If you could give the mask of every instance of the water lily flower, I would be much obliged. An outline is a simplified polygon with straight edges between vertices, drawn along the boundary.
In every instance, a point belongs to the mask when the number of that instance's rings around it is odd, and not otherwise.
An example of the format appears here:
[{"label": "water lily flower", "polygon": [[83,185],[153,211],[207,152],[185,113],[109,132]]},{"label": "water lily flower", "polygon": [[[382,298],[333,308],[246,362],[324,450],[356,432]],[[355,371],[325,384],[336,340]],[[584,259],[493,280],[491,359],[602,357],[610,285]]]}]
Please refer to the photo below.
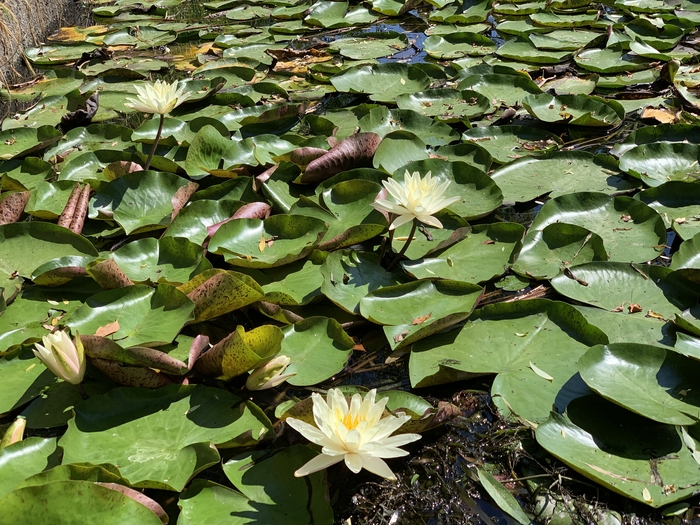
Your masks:
[{"label": "water lily flower", "polygon": [[135,85],[138,95],[137,99],[127,98],[126,106],[141,112],[147,113],[158,114],[160,118],[157,132],[144,168],[145,170],[149,169],[155,152],[160,139],[164,123],[164,118],[166,114],[170,112],[185,101],[191,96],[191,92],[185,92],[186,86],[184,82],[178,85],[177,81],[171,84],[158,79],[154,84]]},{"label": "water lily flower", "polygon": [[246,382],[246,388],[251,391],[256,390],[264,390],[277,386],[296,374],[292,373],[284,374],[284,372],[291,362],[291,360],[288,356],[280,355],[269,361],[263,365],[255,369],[249,376]]},{"label": "water lily flower", "polygon": [[191,93],[185,91],[187,84],[175,82],[171,84],[157,79],[155,83],[134,86],[139,96],[136,98],[127,98],[126,106],[138,111],[145,113],[164,115],[170,112],[189,98]]},{"label": "water lily flower", "polygon": [[72,342],[66,331],[59,331],[42,337],[43,345],[35,342],[34,354],[57,376],[65,381],[76,385],[82,383],[86,368],[86,363],[84,349],[78,335]]},{"label": "water lily flower", "polygon": [[397,447],[416,441],[422,437],[418,434],[405,434],[390,436],[411,418],[406,415],[388,415],[382,418],[388,397],[375,402],[376,390],[371,390],[364,398],[359,394],[353,395],[350,404],[341,391],[337,389],[329,389],[326,402],[318,393],[312,394],[315,426],[293,418],[287,418],[286,422],[310,441],[323,447],[321,454],[308,462],[294,473],[297,478],[318,471],[344,460],[346,465],[353,473],[358,473],[363,468],[386,479],[395,480],[396,476],[382,459],[406,456],[408,452]]},{"label": "water lily flower", "polygon": [[443,198],[443,196],[450,184],[450,180],[438,185],[438,178],[433,178],[430,171],[422,178],[418,172],[411,174],[406,170],[404,177],[404,183],[402,184],[391,178],[383,181],[383,185],[396,202],[384,199],[378,199],[373,204],[374,209],[399,216],[390,224],[390,231],[415,219],[428,225],[438,228],[443,228],[442,223],[433,215],[461,199],[458,197]]}]

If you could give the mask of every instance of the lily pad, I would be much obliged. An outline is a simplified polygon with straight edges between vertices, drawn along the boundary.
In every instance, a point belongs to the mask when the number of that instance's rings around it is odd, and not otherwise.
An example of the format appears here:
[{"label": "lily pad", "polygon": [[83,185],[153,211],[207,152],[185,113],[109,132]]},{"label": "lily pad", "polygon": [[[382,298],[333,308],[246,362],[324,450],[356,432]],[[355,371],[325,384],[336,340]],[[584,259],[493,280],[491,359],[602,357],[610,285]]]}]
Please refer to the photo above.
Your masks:
[{"label": "lily pad", "polygon": [[392,349],[404,347],[461,321],[470,315],[483,293],[483,288],[475,284],[443,279],[444,280],[421,280],[399,285],[383,287],[364,296],[360,301],[360,311],[362,316],[373,322],[384,325],[383,329]]},{"label": "lily pad", "polygon": [[430,83],[429,77],[418,67],[399,63],[388,63],[384,64],[354,67],[339,75],[333,77],[331,81],[336,90],[341,92],[369,94],[372,100],[389,102],[395,100],[397,96],[406,93],[413,93],[427,89]]},{"label": "lily pad", "polygon": [[[52,456],[56,449],[56,438],[45,439],[37,437],[29,437],[23,440],[8,446],[0,451],[0,501],[26,479],[33,475],[41,472],[56,462]],[[15,519],[22,520],[20,515]]]},{"label": "lily pad", "polygon": [[495,109],[486,97],[476,91],[449,89],[442,88],[407,94],[403,94],[396,97],[396,102],[400,109],[411,110],[424,115],[434,117],[437,121],[450,122],[457,122],[461,120],[477,118],[485,114],[493,112]]},{"label": "lily pad", "polygon": [[[257,451],[234,457],[224,465],[224,471],[238,491],[204,479],[195,479],[180,496],[179,504],[181,511],[178,521],[182,525],[197,525],[204,522],[214,524],[229,522],[233,519],[240,522],[283,523],[298,525],[313,523],[328,525],[333,522],[333,513],[327,500],[322,471],[301,478],[295,478],[292,473],[317,455],[308,447],[296,445],[272,454],[265,451]],[[309,505],[298,505],[299,501],[308,501]]]},{"label": "lily pad", "polygon": [[405,271],[417,279],[434,278],[439,278],[478,283],[487,281],[504,273],[513,262],[518,252],[524,230],[522,225],[514,223],[496,223],[494,224],[473,226],[471,232],[462,240],[448,248],[422,259],[400,263]]},{"label": "lily pad", "polygon": [[108,183],[101,186],[90,202],[89,213],[90,218],[96,218],[100,215],[114,219],[129,234],[135,232],[141,232],[165,228],[172,221],[174,208],[174,199],[181,189],[191,183],[176,175],[169,173],[150,171],[140,171],[126,174]]},{"label": "lily pad", "polygon": [[509,125],[494,127],[476,127],[469,129],[463,133],[462,140],[474,142],[488,151],[496,162],[503,164],[526,155],[535,155],[542,154],[557,148],[561,143],[561,139],[553,133],[537,128],[529,126],[513,126]]},{"label": "lily pad", "polygon": [[659,142],[637,146],[624,153],[620,158],[620,169],[639,178],[653,188],[669,181],[678,181],[695,182],[698,178],[698,162],[700,158],[700,145],[696,144]]},{"label": "lily pad", "polygon": [[399,272],[388,272],[379,264],[379,260],[374,254],[352,250],[339,250],[330,254],[320,268],[323,279],[321,290],[331,301],[348,312],[358,314],[360,310],[360,301],[367,293],[403,282],[403,278]]},{"label": "lily pad", "polygon": [[320,383],[333,376],[344,368],[354,345],[353,341],[344,331],[337,321],[323,317],[309,317],[302,321],[288,326],[283,329],[284,337],[280,354],[290,358],[291,362],[284,374],[291,373],[297,374],[287,379],[287,383],[296,386],[307,386]]},{"label": "lily pad", "polygon": [[638,316],[653,315],[668,319],[693,305],[700,295],[687,281],[674,274],[672,270],[657,266],[642,266],[618,262],[592,262],[576,267],[567,274],[563,273],[552,279],[552,286],[563,295],[581,302],[611,311],[636,309]]},{"label": "lily pad", "polygon": [[[659,507],[687,497],[695,488],[698,465],[691,452],[685,445],[678,429],[672,426],[656,423],[634,414],[596,396],[586,396],[572,402],[567,409],[567,416],[553,413],[549,419],[537,427],[536,436],[538,443],[555,456],[582,474],[609,489],[644,504]],[[676,491],[664,489],[672,485]]]},{"label": "lily pad", "polygon": [[[586,321],[584,317],[571,306],[564,303],[540,299],[490,305],[476,311],[462,328],[430,337],[414,344],[409,363],[411,382],[414,387],[427,386],[485,374],[498,374],[492,386],[493,401],[503,414],[512,414],[531,422],[545,421],[554,405],[557,410],[564,410],[572,396],[578,397],[578,391],[588,389],[582,381],[576,379],[578,360],[591,345],[608,342],[605,334]],[[533,368],[532,363],[549,377],[544,377]]]},{"label": "lily pad", "polygon": [[210,252],[221,254],[232,265],[251,268],[267,268],[284,265],[300,259],[309,254],[327,231],[325,224],[318,219],[296,215],[275,215],[264,221],[257,219],[240,219],[226,223],[212,236],[209,246]]},{"label": "lily pad", "polygon": [[624,109],[619,103],[588,95],[566,95],[554,96],[546,94],[530,95],[522,99],[522,104],[532,116],[545,122],[556,123],[566,123],[570,125],[605,127],[615,126],[621,122],[625,115]]},{"label": "lily pad", "polygon": [[595,233],[602,238],[608,257],[613,261],[644,262],[657,258],[666,242],[666,229],[660,216],[648,206],[640,207],[635,204],[635,199],[627,197],[613,197],[602,193],[590,192],[578,192],[560,196],[549,200],[542,208],[531,225],[530,231],[544,230],[546,226],[558,222],[576,225]]},{"label": "lily pad", "polygon": [[255,443],[268,432],[269,422],[256,407],[225,391],[201,385],[170,385],[157,390],[134,388],[117,388],[104,395],[91,397],[76,408],[76,417],[69,422],[68,429],[59,442],[64,451],[63,463],[111,463],[119,466],[120,473],[134,487],[147,487],[181,491],[191,476],[219,460],[219,454],[212,444],[238,443],[242,445]]},{"label": "lily pad", "polygon": [[491,104],[497,107],[502,105],[513,106],[519,103],[522,99],[531,94],[538,94],[543,92],[529,77],[519,74],[487,74],[485,75],[468,75],[461,80],[458,86],[461,89],[467,89],[475,91],[487,97]]},{"label": "lily pad", "polygon": [[164,283],[178,285],[186,282],[196,274],[212,266],[204,257],[204,251],[202,247],[182,237],[165,237],[161,239],[148,238],[140,239],[124,245],[112,254],[113,259],[132,281],[139,283]]},{"label": "lily pad", "polygon": [[[561,151],[535,157],[528,156],[511,162],[493,172],[492,177],[504,193],[504,201],[508,203],[526,202],[547,193],[553,198],[577,192],[594,191],[609,194],[632,189],[640,186],[637,182],[619,175],[609,158],[602,156],[594,156],[588,152],[574,151]],[[479,142],[486,148],[489,145]]]},{"label": "lily pad", "polygon": [[693,386],[700,369],[700,363],[671,350],[654,346],[631,343],[618,343],[607,345],[599,345],[590,349],[579,361],[579,370],[582,378],[594,391],[609,400],[635,413],[655,421],[671,425],[694,425],[700,420],[700,395]]},{"label": "lily pad", "polygon": [[635,198],[645,203],[657,211],[664,221],[667,227],[671,227],[681,238],[687,240],[700,232],[700,184],[677,181],[671,181],[643,191],[636,195]]},{"label": "lily pad", "polygon": [[66,320],[68,326],[84,335],[95,334],[98,328],[117,322],[119,329],[110,337],[124,347],[135,346],[156,346],[171,343],[187,321],[193,319],[194,303],[184,294],[177,289],[167,284],[160,284],[156,289],[143,285],[129,286],[99,293],[92,296]]}]

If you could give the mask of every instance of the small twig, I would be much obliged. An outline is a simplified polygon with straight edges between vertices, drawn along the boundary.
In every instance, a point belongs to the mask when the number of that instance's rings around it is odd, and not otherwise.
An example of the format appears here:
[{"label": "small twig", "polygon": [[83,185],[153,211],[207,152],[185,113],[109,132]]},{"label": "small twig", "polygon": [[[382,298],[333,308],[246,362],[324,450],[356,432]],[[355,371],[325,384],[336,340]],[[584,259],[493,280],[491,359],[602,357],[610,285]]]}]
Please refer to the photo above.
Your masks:
[{"label": "small twig", "polygon": [[159,125],[155,139],[151,150],[145,166],[144,165],[144,170],[149,170],[151,163],[153,157],[157,147],[162,131],[164,123],[164,115],[160,113],[160,118]]},{"label": "small twig", "polygon": [[400,251],[389,265],[387,268],[387,271],[391,271],[396,265],[400,260],[406,252],[411,242],[416,231],[418,222],[417,219],[413,219],[412,227],[407,239],[405,243]]}]

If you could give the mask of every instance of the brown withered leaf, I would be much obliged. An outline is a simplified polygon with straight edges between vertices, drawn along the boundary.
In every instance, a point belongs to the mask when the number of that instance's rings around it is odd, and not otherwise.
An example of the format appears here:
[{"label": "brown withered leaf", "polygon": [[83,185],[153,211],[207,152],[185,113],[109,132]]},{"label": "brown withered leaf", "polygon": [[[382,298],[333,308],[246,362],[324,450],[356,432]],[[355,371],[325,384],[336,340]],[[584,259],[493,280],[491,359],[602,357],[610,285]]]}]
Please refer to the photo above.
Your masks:
[{"label": "brown withered leaf", "polygon": [[432,312],[426,315],[417,317],[412,320],[411,324],[414,325],[418,325],[422,324],[430,318],[432,314]]},{"label": "brown withered leaf", "polygon": [[642,307],[639,304],[635,303],[631,303],[628,307],[628,311],[630,314],[637,313],[642,311]]},{"label": "brown withered leaf", "polygon": [[118,320],[103,326],[100,326],[96,331],[94,335],[101,337],[105,337],[112,334],[116,333],[120,328]]}]

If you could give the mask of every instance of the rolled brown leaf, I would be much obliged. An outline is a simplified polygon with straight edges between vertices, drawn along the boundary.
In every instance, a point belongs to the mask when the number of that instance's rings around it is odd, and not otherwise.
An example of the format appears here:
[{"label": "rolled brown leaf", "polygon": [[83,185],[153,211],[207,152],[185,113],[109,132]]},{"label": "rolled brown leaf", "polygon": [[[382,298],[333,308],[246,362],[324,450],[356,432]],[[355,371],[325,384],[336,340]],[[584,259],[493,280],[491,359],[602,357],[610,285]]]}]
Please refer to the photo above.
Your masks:
[{"label": "rolled brown leaf", "polygon": [[359,133],[345,138],[325,154],[309,163],[300,179],[300,183],[319,183],[341,172],[356,168],[371,167],[374,154],[382,139],[375,133],[370,132],[366,133]]}]

